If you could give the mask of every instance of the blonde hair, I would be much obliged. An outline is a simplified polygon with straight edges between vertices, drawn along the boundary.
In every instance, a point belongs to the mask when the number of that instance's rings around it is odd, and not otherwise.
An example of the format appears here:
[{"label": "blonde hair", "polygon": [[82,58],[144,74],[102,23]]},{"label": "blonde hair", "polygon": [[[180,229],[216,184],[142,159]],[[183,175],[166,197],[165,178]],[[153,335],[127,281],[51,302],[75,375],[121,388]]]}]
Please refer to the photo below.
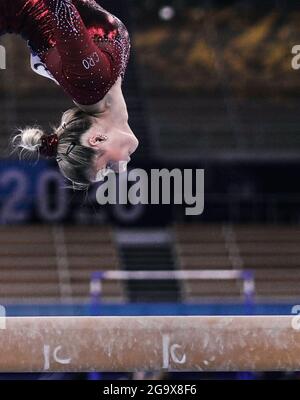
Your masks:
[{"label": "blonde hair", "polygon": [[[80,141],[81,136],[92,126],[90,115],[75,107],[64,112],[59,127],[52,127],[55,133],[58,137],[58,141],[56,158],[61,172],[64,176],[72,182],[74,189],[85,190],[90,186],[91,181],[89,177],[93,159],[95,153],[93,149],[82,145]],[[42,138],[45,134],[39,126],[27,127],[23,129],[19,129],[20,133],[13,138],[13,147],[20,150],[20,157],[29,156],[40,156],[40,150],[42,143]]]}]

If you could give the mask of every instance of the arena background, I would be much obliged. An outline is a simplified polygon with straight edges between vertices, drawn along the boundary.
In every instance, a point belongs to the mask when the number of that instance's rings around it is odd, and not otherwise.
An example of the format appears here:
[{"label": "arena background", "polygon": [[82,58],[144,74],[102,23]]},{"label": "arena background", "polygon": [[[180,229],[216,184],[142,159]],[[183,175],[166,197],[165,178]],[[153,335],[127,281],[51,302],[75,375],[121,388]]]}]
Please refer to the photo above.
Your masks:
[{"label": "arena background", "polygon": [[[205,170],[205,210],[200,216],[185,216],[184,207],[171,205],[99,206],[96,201],[96,185],[87,193],[79,193],[67,188],[54,163],[42,160],[37,163],[18,159],[7,145],[19,126],[38,124],[50,132],[51,126],[57,124],[63,111],[72,106],[71,102],[54,83],[35,74],[30,69],[28,48],[25,41],[15,35],[7,35],[0,38],[7,51],[7,68],[0,71],[1,126],[0,147],[0,303],[6,307],[7,315],[168,315],[291,314],[292,307],[300,302],[300,207],[299,177],[300,167],[299,101],[300,72],[292,69],[292,47],[300,42],[300,6],[291,1],[239,1],[149,0],[142,2],[134,0],[103,1],[99,4],[123,20],[132,36],[132,53],[123,87],[129,113],[129,124],[140,140],[140,146],[133,158],[130,168],[188,168]],[[180,280],[104,281],[100,300],[90,284],[93,272],[104,270],[232,270],[248,271],[238,279]],[[168,374],[172,378],[186,376],[198,379],[220,377],[262,379],[270,374],[197,374]],[[23,375],[24,378],[99,379],[103,377],[122,378],[125,374],[79,375],[50,375]],[[280,379],[298,378],[298,374],[271,374]],[[4,380],[15,375],[1,375]]]}]

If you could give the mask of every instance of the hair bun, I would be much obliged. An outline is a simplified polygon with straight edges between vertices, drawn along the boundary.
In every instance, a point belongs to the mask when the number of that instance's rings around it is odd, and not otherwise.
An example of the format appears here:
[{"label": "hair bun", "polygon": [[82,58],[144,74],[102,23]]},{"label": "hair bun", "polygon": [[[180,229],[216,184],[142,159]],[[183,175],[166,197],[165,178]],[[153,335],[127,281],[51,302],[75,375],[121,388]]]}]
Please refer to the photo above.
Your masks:
[{"label": "hair bun", "polygon": [[14,137],[12,142],[15,149],[22,149],[20,154],[21,156],[25,153],[24,152],[28,154],[28,155],[33,154],[38,154],[38,149],[41,143],[41,138],[44,134],[44,132],[40,129],[36,127],[30,128],[32,127],[27,127],[23,129],[19,129],[20,134],[18,134]]},{"label": "hair bun", "polygon": [[14,147],[21,148],[21,156],[25,152],[27,152],[29,156],[31,154],[39,154],[47,158],[55,157],[57,155],[58,139],[57,134],[46,135],[42,130],[36,127],[31,128],[27,127],[21,131],[20,129],[21,133],[15,136],[13,140]]}]

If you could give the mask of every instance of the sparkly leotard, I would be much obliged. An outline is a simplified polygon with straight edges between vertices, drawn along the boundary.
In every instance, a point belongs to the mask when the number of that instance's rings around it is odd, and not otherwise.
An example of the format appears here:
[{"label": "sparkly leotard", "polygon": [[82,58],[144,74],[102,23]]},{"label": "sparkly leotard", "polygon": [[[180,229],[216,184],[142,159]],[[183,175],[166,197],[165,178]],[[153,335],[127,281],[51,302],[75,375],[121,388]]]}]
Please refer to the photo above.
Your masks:
[{"label": "sparkly leotard", "polygon": [[94,0],[0,0],[0,35],[6,33],[18,33],[26,40],[31,52],[31,67],[37,72],[52,79],[61,86],[66,93],[76,102],[83,105],[92,105],[101,100],[120,76],[124,77],[130,54],[130,39],[127,29],[119,19],[104,9]]}]

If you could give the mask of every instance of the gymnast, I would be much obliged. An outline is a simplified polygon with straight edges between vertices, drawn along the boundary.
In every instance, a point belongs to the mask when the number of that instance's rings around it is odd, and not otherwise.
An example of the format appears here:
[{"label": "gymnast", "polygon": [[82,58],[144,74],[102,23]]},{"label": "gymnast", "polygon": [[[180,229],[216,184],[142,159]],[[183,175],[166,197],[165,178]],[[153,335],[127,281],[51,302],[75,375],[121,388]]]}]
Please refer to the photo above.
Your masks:
[{"label": "gymnast", "polygon": [[64,112],[59,126],[50,134],[46,134],[38,127],[26,127],[12,140],[18,149],[48,158],[55,157],[63,175],[72,182],[74,189],[87,189],[91,183],[101,179],[110,171],[121,172],[125,171],[131,155],[137,149],[138,141],[128,123],[127,107],[122,92],[122,85],[130,53],[130,40],[128,32],[123,23],[93,0],[0,0],[0,35],[6,33],[17,33],[25,39],[30,50],[31,67],[35,72],[52,80],[73,100],[74,107]]}]

